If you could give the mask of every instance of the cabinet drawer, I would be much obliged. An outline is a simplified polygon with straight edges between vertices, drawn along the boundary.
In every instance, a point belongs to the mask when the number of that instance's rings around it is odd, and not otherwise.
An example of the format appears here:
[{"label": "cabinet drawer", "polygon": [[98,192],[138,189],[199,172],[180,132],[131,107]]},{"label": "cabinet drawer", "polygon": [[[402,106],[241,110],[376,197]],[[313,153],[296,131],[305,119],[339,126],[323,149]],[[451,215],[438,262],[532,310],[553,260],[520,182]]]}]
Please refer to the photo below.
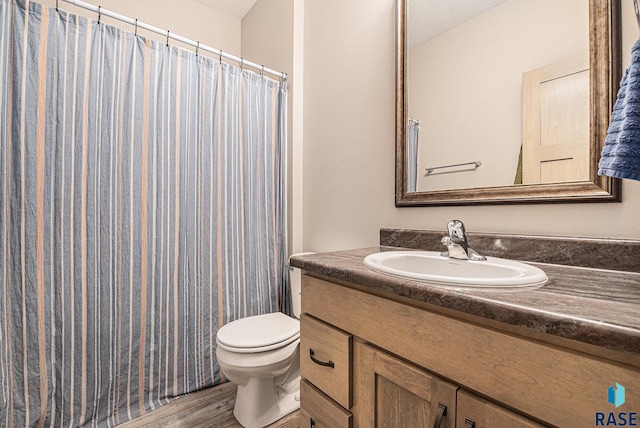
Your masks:
[{"label": "cabinet drawer", "polygon": [[301,318],[301,346],[300,350],[301,366],[301,375],[326,394],[345,408],[349,409],[351,404],[350,389],[349,385],[351,374],[350,356],[351,352],[351,335],[335,328],[304,313]]},{"label": "cabinet drawer", "polygon": [[463,390],[459,390],[457,396],[458,414],[456,428],[541,428],[545,426],[489,401],[483,399]]},{"label": "cabinet drawer", "polygon": [[300,386],[301,407],[300,428],[321,428],[325,427],[330,428],[350,428],[352,425],[351,413],[341,407],[318,389],[308,382],[307,380],[303,379]]}]

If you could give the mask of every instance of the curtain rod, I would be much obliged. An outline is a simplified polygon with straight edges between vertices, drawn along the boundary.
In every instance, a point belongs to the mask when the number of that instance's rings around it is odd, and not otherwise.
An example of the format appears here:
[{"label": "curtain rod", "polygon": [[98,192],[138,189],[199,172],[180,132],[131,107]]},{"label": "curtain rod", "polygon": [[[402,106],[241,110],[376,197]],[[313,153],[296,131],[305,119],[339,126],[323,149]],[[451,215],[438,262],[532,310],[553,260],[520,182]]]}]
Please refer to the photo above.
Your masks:
[{"label": "curtain rod", "polygon": [[194,47],[198,50],[203,50],[239,63],[241,66],[246,65],[270,74],[277,76],[283,80],[287,80],[287,74],[283,72],[278,71],[265,67],[261,65],[222,51],[183,37],[163,30],[159,28],[108,10],[79,0],[62,0],[85,9],[98,13],[99,15],[103,15],[167,37],[181,42]]}]

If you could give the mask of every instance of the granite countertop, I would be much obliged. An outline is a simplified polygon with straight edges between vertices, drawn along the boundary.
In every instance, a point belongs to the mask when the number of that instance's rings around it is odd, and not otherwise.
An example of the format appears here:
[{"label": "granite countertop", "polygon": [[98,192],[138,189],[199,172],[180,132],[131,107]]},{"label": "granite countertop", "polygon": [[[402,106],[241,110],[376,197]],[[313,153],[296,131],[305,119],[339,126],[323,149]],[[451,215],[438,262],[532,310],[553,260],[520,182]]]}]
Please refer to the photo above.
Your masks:
[{"label": "granite countertop", "polygon": [[640,273],[608,270],[541,263],[530,263],[545,271],[549,279],[542,288],[510,292],[488,291],[458,291],[435,286],[425,283],[375,272],[365,267],[362,262],[367,255],[381,251],[397,250],[402,248],[385,246],[366,248],[291,257],[291,265],[321,276],[355,284],[377,293],[401,297],[498,322],[610,349],[640,355]]}]

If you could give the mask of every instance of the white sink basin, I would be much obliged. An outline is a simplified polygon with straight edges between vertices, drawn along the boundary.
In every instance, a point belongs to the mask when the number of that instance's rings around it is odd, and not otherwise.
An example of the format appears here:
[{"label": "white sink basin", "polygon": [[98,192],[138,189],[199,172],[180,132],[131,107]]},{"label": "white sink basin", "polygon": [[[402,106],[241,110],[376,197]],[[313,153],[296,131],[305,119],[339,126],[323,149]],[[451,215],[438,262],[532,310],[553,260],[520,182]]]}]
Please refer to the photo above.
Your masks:
[{"label": "white sink basin", "polygon": [[547,280],[547,275],[539,268],[519,262],[504,259],[489,257],[484,261],[459,260],[441,256],[439,252],[427,251],[389,251],[372,254],[366,257],[363,262],[365,266],[375,271],[411,279],[424,281],[432,284],[454,288],[468,289],[499,290],[507,291],[516,289],[541,287]]}]

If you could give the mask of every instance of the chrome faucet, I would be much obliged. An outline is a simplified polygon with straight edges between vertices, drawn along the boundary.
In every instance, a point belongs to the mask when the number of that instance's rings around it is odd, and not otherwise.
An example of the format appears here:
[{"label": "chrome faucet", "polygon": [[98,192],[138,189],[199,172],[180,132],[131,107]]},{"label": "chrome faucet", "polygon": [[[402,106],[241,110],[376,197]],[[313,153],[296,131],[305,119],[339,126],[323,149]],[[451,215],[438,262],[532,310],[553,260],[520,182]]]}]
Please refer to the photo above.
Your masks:
[{"label": "chrome faucet", "polygon": [[441,243],[446,246],[448,250],[441,253],[442,256],[457,259],[480,261],[486,261],[486,257],[481,255],[468,246],[464,225],[461,220],[452,220],[447,223],[448,235],[442,238]]}]

